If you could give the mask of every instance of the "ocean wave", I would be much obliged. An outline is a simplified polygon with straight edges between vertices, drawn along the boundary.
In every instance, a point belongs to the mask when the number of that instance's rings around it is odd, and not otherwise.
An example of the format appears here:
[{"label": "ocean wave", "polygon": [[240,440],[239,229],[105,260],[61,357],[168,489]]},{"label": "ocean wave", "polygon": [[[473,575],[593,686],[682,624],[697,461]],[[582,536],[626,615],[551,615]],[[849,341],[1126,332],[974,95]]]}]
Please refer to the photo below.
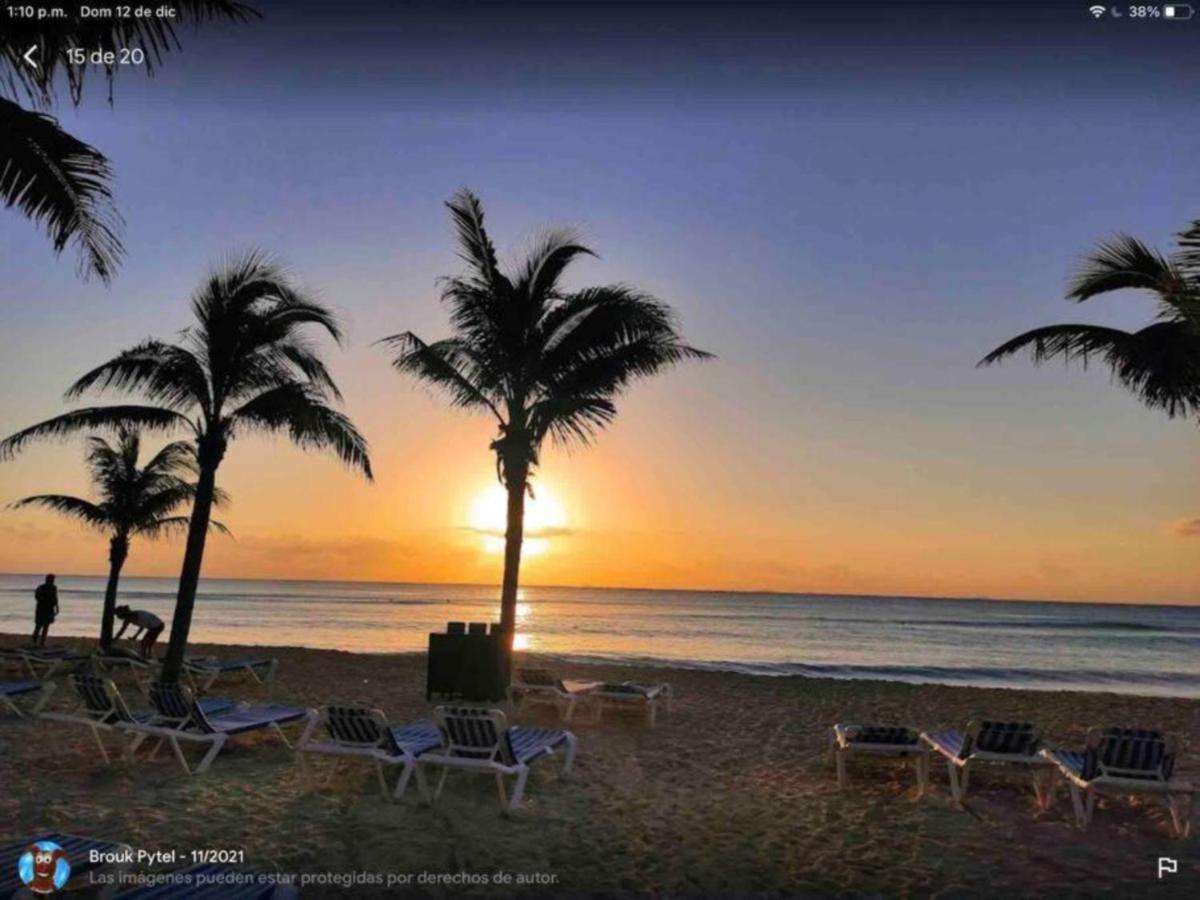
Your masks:
[{"label": "ocean wave", "polygon": [[812,664],[802,663],[761,663],[718,660],[702,661],[643,656],[588,654],[556,654],[555,658],[574,663],[686,669],[729,672],[756,676],[829,678],[843,680],[873,680],[1016,688],[1048,688],[1139,693],[1147,691],[1180,696],[1200,696],[1200,674],[1176,672],[1120,671],[1094,669],[1012,668],[897,665]]}]

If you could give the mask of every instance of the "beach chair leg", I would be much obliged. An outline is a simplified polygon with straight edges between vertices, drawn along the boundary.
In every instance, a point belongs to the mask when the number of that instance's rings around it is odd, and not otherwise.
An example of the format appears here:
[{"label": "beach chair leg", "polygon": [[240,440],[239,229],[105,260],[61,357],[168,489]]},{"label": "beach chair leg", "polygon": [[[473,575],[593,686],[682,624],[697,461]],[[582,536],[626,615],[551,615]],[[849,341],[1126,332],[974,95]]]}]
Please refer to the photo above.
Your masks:
[{"label": "beach chair leg", "polygon": [[131,758],[136,752],[136,751],[142,744],[147,739],[148,735],[144,733],[140,733],[131,739],[128,745],[128,750]]},{"label": "beach chair leg", "polygon": [[1097,801],[1097,792],[1089,789],[1086,793],[1085,809],[1086,823],[1090,825],[1094,817],[1094,813]]},{"label": "beach chair leg", "polygon": [[40,714],[57,688],[56,683],[47,681],[43,683],[39,697],[32,709],[31,715],[36,716]]},{"label": "beach chair leg", "polygon": [[948,778],[952,797],[955,802],[961,802],[961,796],[959,784],[959,773],[958,768],[952,759],[947,764]]},{"label": "beach chair leg", "polygon": [[449,766],[442,766],[438,781],[435,789],[433,793],[433,801],[439,799],[442,793],[449,769]]},{"label": "beach chair leg", "polygon": [[843,748],[838,748],[835,752],[835,761],[838,784],[839,788],[843,788],[847,785],[846,754],[847,751]]},{"label": "beach chair leg", "polygon": [[1087,827],[1088,821],[1079,787],[1073,781],[1068,783],[1077,825],[1082,829]]},{"label": "beach chair leg", "polygon": [[[510,800],[507,807],[510,812],[516,810],[519,806],[523,797],[529,773],[529,767],[522,765],[519,770]],[[502,804],[504,799],[502,783],[502,778],[498,775],[498,780],[501,784],[501,794]]]},{"label": "beach chair leg", "polygon": [[[185,772],[189,776],[193,774],[189,766],[177,739],[172,736],[169,741],[177,760]],[[198,768],[197,773],[202,770]]]},{"label": "beach chair leg", "polygon": [[277,722],[270,723],[270,728],[279,738],[289,750],[294,750],[293,746],[280,726]]},{"label": "beach chair leg", "polygon": [[1174,837],[1185,838],[1190,834],[1192,798],[1192,794],[1171,794],[1166,797],[1166,803],[1171,816]]},{"label": "beach chair leg", "polygon": [[647,702],[648,710],[648,723],[651,728],[655,727],[656,722],[657,700],[651,700]]},{"label": "beach chair leg", "polygon": [[[201,774],[207,770],[222,748],[227,739],[226,735],[216,735],[211,746],[201,761],[200,765],[196,769],[194,774]],[[186,770],[187,766],[179,747],[177,740],[172,739],[172,742],[176,749],[178,755]]]},{"label": "beach chair leg", "polygon": [[968,761],[962,767],[960,771],[959,786],[959,794],[958,799],[960,803],[965,802],[965,798],[967,794],[970,774],[970,765]]},{"label": "beach chair leg", "polygon": [[495,777],[502,811],[506,811],[511,808],[508,803],[508,799],[502,776],[504,775],[497,773]]},{"label": "beach chair leg", "polygon": [[157,755],[167,738],[164,737],[159,739],[152,749],[150,754],[147,759],[150,761],[156,760]]},{"label": "beach chair leg", "polygon": [[10,698],[0,693],[0,709],[3,709],[18,717],[23,717],[23,713],[21,711]]},{"label": "beach chair leg", "polygon": [[577,700],[576,696],[572,696],[566,699],[566,707],[564,717],[564,721],[570,722],[574,712]]},{"label": "beach chair leg", "polygon": [[383,767],[383,763],[379,760],[375,760],[375,765],[382,797],[385,801],[389,799],[389,791]]},{"label": "beach chair leg", "polygon": [[[394,791],[392,794],[392,799],[397,801],[401,799],[407,788],[409,782],[413,775],[416,768],[415,762],[411,759],[407,759],[403,762],[402,771],[399,777]],[[382,763],[376,763],[379,767],[382,777]]]},{"label": "beach chair leg", "polygon": [[110,765],[111,761],[109,755],[101,737],[99,729],[93,724],[90,729],[93,735],[95,742],[106,765]]},{"label": "beach chair leg", "polygon": [[577,747],[577,737],[573,734],[568,734],[566,740],[567,749],[564,758],[564,763],[562,771],[562,777],[569,777],[571,774]]},{"label": "beach chair leg", "polygon": [[918,782],[918,799],[922,797],[926,794],[928,788],[929,774],[929,756],[928,752],[919,752],[916,756],[914,762],[917,774]]}]

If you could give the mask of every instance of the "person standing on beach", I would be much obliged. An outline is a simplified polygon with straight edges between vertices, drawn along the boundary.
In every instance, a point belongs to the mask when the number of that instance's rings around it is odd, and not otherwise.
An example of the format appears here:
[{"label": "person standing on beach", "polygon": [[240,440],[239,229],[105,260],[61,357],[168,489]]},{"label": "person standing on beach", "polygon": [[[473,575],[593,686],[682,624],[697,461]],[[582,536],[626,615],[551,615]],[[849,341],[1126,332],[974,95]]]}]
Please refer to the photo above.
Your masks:
[{"label": "person standing on beach", "polygon": [[36,588],[34,594],[36,603],[35,618],[35,627],[33,632],[32,641],[34,647],[44,647],[46,640],[49,626],[53,623],[59,611],[58,602],[58,595],[54,574],[47,574],[44,582]]},{"label": "person standing on beach", "polygon": [[139,651],[143,657],[149,659],[152,654],[153,646],[164,630],[164,623],[159,617],[145,610],[131,610],[127,604],[115,607],[114,614],[124,622],[113,640],[119,640],[128,628],[132,625],[136,628],[130,639],[135,641],[141,638]]}]

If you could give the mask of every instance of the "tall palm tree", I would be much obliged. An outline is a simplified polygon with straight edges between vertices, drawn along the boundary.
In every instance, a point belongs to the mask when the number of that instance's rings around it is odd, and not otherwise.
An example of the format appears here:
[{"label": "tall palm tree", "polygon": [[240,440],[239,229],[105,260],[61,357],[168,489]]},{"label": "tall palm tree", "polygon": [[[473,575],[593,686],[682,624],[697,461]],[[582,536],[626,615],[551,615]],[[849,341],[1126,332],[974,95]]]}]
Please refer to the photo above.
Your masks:
[{"label": "tall palm tree", "polygon": [[[185,527],[189,519],[174,513],[194,498],[197,486],[187,478],[196,474],[195,448],[189,442],[179,441],[167,444],[143,466],[139,466],[141,438],[136,430],[120,429],[115,446],[100,437],[89,437],[86,462],[99,499],[95,502],[69,495],[45,494],[27,497],[13,504],[13,508],[38,506],[69,516],[109,536],[109,573],[105,592],[101,624],[100,645],[107,648],[112,641],[114,613],[121,571],[128,557],[132,539],[136,537],[158,538],[168,531]],[[213,521],[210,527],[224,531],[222,524]],[[225,495],[218,493],[214,502],[222,502]]]},{"label": "tall palm tree", "polygon": [[561,281],[572,260],[594,254],[569,231],[548,230],[520,265],[508,273],[499,266],[478,197],[464,190],[448,201],[466,273],[443,279],[441,299],[449,308],[455,336],[428,344],[409,331],[382,339],[394,352],[394,368],[443,389],[454,406],[483,410],[496,420],[498,435],[489,447],[496,455],[498,478],[507,490],[507,516],[500,626],[513,636],[524,525],[524,502],[546,436],[562,443],[589,443],[616,415],[615,398],[635,379],[649,377],[683,360],[706,358],[710,355],[685,344],[676,330],[674,313],[665,303],[635,288],[617,284],[569,291]]},{"label": "tall palm tree", "polygon": [[1179,251],[1166,257],[1131,236],[1121,235],[1101,244],[1088,258],[1070,288],[1067,299],[1082,302],[1102,294],[1125,289],[1148,291],[1157,299],[1158,314],[1155,322],[1135,331],[1085,324],[1060,324],[1033,329],[1000,345],[981,360],[980,366],[993,364],[1027,349],[1036,364],[1055,358],[1087,366],[1094,357],[1108,367],[1116,380],[1149,407],[1164,410],[1168,416],[1200,416],[1200,219],[1179,235]]},{"label": "tall palm tree", "polygon": [[[68,53],[75,48],[111,52],[116,56],[125,50],[142,51],[146,73],[151,74],[168,53],[181,49],[177,28],[217,20],[241,22],[260,16],[253,8],[235,0],[175,0],[175,17],[83,17],[77,14],[58,20],[10,18],[0,34],[0,204],[17,207],[31,220],[46,227],[57,255],[71,241],[80,249],[80,271],[110,281],[123,254],[120,236],[122,222],[112,203],[112,171],[104,154],[67,133],[48,112],[55,104],[55,86],[63,75],[73,104],[81,103],[85,75],[92,66],[72,62]],[[121,65],[103,66],[110,104],[115,76]],[[31,104],[34,109],[25,109],[19,102]],[[32,50],[31,63],[25,57]]]},{"label": "tall palm tree", "polygon": [[140,394],[153,405],[120,405],[78,409],[26,429],[0,442],[0,458],[12,455],[32,439],[59,437],[103,427],[157,429],[186,428],[191,432],[197,464],[197,483],[163,678],[178,679],[188,638],[213,503],[217,497],[216,474],[231,441],[246,432],[284,432],[301,448],[331,450],[345,463],[372,478],[367,443],[348,418],[330,405],[341,396],[317,349],[309,341],[305,330],[312,327],[341,342],[341,333],[333,313],[295,287],[285,273],[261,252],[251,252],[215,270],[191,299],[196,322],[173,344],[149,339],[83,375],[66,393],[70,401],[90,391],[116,390]]}]

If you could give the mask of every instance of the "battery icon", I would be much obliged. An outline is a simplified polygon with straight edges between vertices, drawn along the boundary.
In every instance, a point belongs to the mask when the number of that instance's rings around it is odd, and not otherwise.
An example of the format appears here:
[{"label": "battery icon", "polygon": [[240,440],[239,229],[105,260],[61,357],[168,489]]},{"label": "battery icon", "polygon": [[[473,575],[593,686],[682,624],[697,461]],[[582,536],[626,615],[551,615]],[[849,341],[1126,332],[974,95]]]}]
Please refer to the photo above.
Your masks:
[{"label": "battery icon", "polygon": [[1194,10],[1192,6],[1187,4],[1164,5],[1164,17],[1168,19],[1187,20],[1192,18],[1194,14]]}]

